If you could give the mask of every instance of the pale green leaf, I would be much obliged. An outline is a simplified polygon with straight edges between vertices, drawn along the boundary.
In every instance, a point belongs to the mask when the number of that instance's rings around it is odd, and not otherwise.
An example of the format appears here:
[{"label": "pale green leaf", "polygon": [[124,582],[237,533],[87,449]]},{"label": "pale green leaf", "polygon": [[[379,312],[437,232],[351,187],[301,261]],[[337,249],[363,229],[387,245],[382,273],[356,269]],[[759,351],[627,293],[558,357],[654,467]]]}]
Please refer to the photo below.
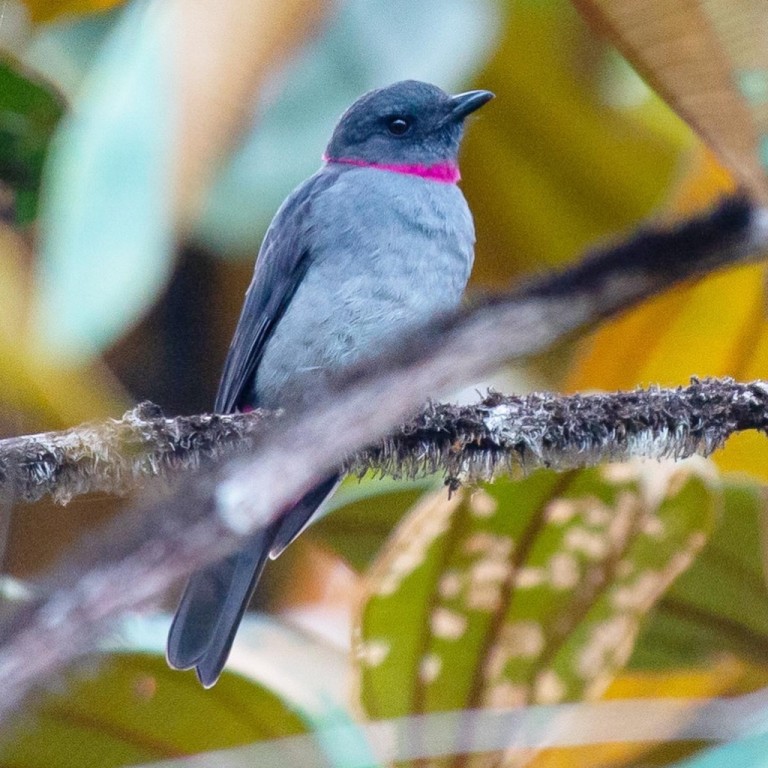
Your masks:
[{"label": "pale green leaf", "polygon": [[35,341],[45,356],[66,360],[86,358],[112,343],[154,300],[169,274],[173,255],[171,203],[171,166],[174,105],[171,88],[171,58],[160,6],[138,2],[128,8],[101,51],[72,114],[66,120],[55,141],[45,179],[39,279],[37,283]]},{"label": "pale green leaf", "polygon": [[[449,502],[443,492],[427,498],[406,518],[371,571],[359,619],[358,665],[363,706],[370,717],[390,717],[421,712],[558,702],[599,695],[627,661],[645,615],[708,540],[719,496],[690,465],[665,472],[653,464],[641,471],[633,466],[612,466],[564,475],[541,471],[520,482],[503,481],[474,492],[462,491]],[[647,482],[655,477],[653,492]]]}]

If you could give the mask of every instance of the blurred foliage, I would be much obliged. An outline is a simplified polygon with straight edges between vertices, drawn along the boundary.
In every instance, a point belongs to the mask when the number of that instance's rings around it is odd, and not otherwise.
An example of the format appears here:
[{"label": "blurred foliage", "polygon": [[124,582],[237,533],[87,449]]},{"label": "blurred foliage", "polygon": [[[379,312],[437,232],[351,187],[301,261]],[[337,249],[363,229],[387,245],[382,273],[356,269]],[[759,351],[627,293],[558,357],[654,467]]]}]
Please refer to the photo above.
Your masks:
[{"label": "blurred foliage", "polygon": [[29,342],[26,325],[31,255],[28,242],[20,232],[0,223],[0,354],[0,425],[15,418],[23,419],[16,428],[24,431],[66,427],[90,419],[110,416],[124,411],[129,401],[112,374],[99,359],[77,368],[63,368],[50,365]]},{"label": "blurred foliage", "polygon": [[[246,620],[241,633],[256,650],[250,655],[248,676],[226,673],[213,690],[205,691],[192,673],[183,674],[170,670],[161,654],[168,623],[135,618],[125,623],[115,651],[98,655],[88,670],[72,670],[60,690],[47,693],[38,700],[35,719],[20,724],[12,739],[0,743],[0,763],[17,768],[32,766],[115,766],[160,760],[206,750],[222,749],[321,729],[329,724],[340,725],[350,718],[339,699],[338,669],[343,669],[344,655],[322,646],[278,621],[264,617]],[[321,658],[324,671],[315,675],[313,686],[297,685],[297,676]],[[333,745],[319,745],[334,760]]]},{"label": "blurred foliage", "polygon": [[[765,377],[768,360],[768,322],[765,315],[764,266],[756,266],[729,271],[712,277],[694,286],[667,293],[650,301],[603,328],[583,344],[564,387],[572,391],[588,389],[616,390],[656,384],[666,386],[687,384],[692,375],[731,376],[742,381]],[[724,450],[715,455],[714,460],[724,469],[746,472],[764,480],[768,477],[768,456],[764,439],[755,433],[743,433],[733,438]]]},{"label": "blurred foliage", "polygon": [[736,480],[729,483],[724,490],[723,514],[711,540],[692,566],[663,597],[649,622],[640,635],[631,662],[632,667],[677,669],[691,664],[708,665],[715,655],[728,654],[756,665],[764,665],[768,656],[768,598],[760,533],[766,522],[766,501],[763,489],[753,484]]},{"label": "blurred foliage", "polygon": [[[462,155],[463,188],[474,212],[478,235],[474,288],[490,291],[572,259],[596,241],[631,228],[649,215],[679,215],[703,207],[734,183],[650,82],[716,147],[738,144],[750,127],[712,97],[745,101],[757,136],[764,121],[764,13],[754,1],[697,4],[695,18],[677,17],[674,28],[659,21],[678,4],[578,0],[645,76],[645,83],[566,0],[428,2],[348,0],[247,109],[258,117],[217,172],[203,215],[175,249],[170,159],[180,140],[167,55],[172,48],[150,23],[151,4],[90,0],[28,1],[30,24],[13,41],[1,27],[0,91],[0,175],[18,219],[0,223],[0,427],[5,434],[52,428],[119,413],[133,400],[151,398],[173,413],[208,409],[261,236],[275,207],[295,183],[313,171],[336,116],[363,90],[406,76],[432,80],[447,88],[488,87],[499,97],[469,127]],[[766,518],[764,491],[752,480],[724,481],[722,518],[699,558],[678,578],[710,534],[719,497],[714,485],[684,467],[671,476],[650,464],[642,471],[608,468],[557,476],[546,472],[447,497],[436,479],[409,485],[369,478],[347,481],[326,518],[305,538],[324,547],[313,572],[291,559],[295,548],[269,568],[268,579],[293,604],[313,609],[320,626],[338,631],[339,589],[330,601],[330,573],[343,557],[362,577],[346,571],[345,607],[359,601],[357,690],[345,700],[339,689],[349,668],[330,644],[281,625],[245,622],[230,665],[256,682],[228,672],[211,692],[164,666],[157,643],[126,643],[132,654],[113,655],[43,699],[30,729],[5,745],[1,762],[10,765],[116,765],[229,746],[346,721],[362,707],[369,716],[592,697],[726,696],[767,684],[768,601],[759,541]],[[553,352],[545,386],[575,389],[685,383],[692,374],[764,378],[767,352],[762,267],[750,267],[715,276],[649,302],[570,349]],[[58,555],[74,535],[115,512],[115,501],[89,497],[61,516],[44,504],[17,513],[8,554],[12,570],[26,577]],[[701,748],[701,744],[597,745],[528,755],[535,767],[665,765]],[[657,57],[663,51],[701,51],[713,72],[728,75],[728,87],[691,99],[699,86],[675,69],[678,56]],[[766,477],[765,437],[746,435],[716,457],[722,467]],[[692,766],[760,764],[765,742],[750,739],[696,758]],[[635,39],[646,27],[620,28],[613,11],[639,12],[668,38],[664,47]],[[755,144],[746,142],[730,160],[737,177],[755,179]],[[325,744],[331,764],[343,764],[345,744]],[[32,311],[45,329],[32,344]],[[46,156],[41,214],[35,200]],[[502,765],[498,754],[471,763]],[[64,95],[74,106],[62,122]],[[701,19],[713,13],[703,38]]]},{"label": "blurred foliage", "polygon": [[[718,487],[690,466],[670,467],[662,485],[654,466],[615,466],[564,475],[540,471],[521,483],[504,481],[448,499],[445,490],[428,492],[407,516],[365,578],[355,653],[360,701],[370,717],[389,717],[413,713],[530,702],[544,703],[598,696],[606,699],[734,695],[768,683],[768,667],[721,655],[727,648],[716,633],[707,637],[710,664],[698,671],[684,671],[670,664],[658,633],[648,633],[647,610],[660,597],[663,604],[686,580],[694,582],[709,571],[701,560],[720,557],[730,523],[744,513],[745,493],[754,513],[764,512],[747,486],[726,486],[722,525],[695,565],[662,597],[665,587],[686,567],[707,538],[719,500]],[[65,688],[38,701],[36,718],[0,750],[0,759],[9,766],[90,764],[113,765],[160,759],[329,728],[346,728],[343,742],[320,738],[315,748],[334,766],[347,765],[365,746],[353,723],[358,698],[345,696],[349,659],[326,640],[273,619],[252,616],[244,621],[223,679],[210,691],[201,690],[192,673],[170,672],[160,655],[168,620],[130,620],[119,635],[120,653],[102,657],[87,674],[74,669]],[[538,768],[664,764],[701,746],[682,742],[663,748],[645,744],[620,744],[552,749],[525,758]],[[661,671],[619,671],[640,629],[639,645]],[[711,617],[716,623],[723,599],[742,605],[750,587],[743,578],[712,597]],[[498,765],[499,755],[476,755],[466,765]],[[745,543],[738,532],[728,546],[735,552]],[[443,765],[438,758],[421,766]],[[384,506],[391,500],[377,493]]]},{"label": "blurred foliage", "polygon": [[[657,89],[721,155],[740,182],[765,201],[768,195],[765,172],[766,94],[765,74],[768,54],[756,31],[766,29],[765,9],[756,1],[742,0],[725,14],[725,4],[690,8],[662,2],[645,4],[642,9],[622,0],[577,0],[576,4],[591,16]],[[666,386],[687,383],[691,375],[731,376],[744,380],[764,377],[768,360],[768,324],[765,311],[764,266],[729,271],[654,299],[600,330],[584,347],[564,385],[569,389],[614,389],[655,384]],[[733,183],[708,153],[696,152],[688,176],[672,196],[670,208],[683,213],[700,207],[733,187]],[[766,442],[749,433],[738,437],[714,458],[725,469],[746,471],[764,480],[768,476]],[[679,39],[688,40],[684,56],[679,55]]]},{"label": "blurred foliage", "polygon": [[171,59],[164,33],[151,5],[133,4],[122,14],[94,62],[95,75],[88,79],[76,107],[62,124],[48,170],[37,277],[33,299],[32,329],[38,353],[63,364],[90,359],[124,333],[166,284],[172,269],[174,249],[172,134],[178,127],[178,108],[172,100]]},{"label": "blurred foliage", "polygon": [[764,36],[768,28],[764,5],[758,0],[740,0],[699,4],[671,3],[666,0],[647,0],[641,5],[629,0],[574,0],[574,5],[623,52],[645,79],[697,132],[726,163],[743,188],[765,203],[768,199],[765,144],[768,133],[768,112],[764,109],[768,92],[768,50],[764,44]]},{"label": "blurred foliage", "polygon": [[24,4],[28,9],[32,20],[36,22],[48,21],[62,15],[77,14],[105,11],[121,4],[124,0],[24,0]]},{"label": "blurred foliage", "polygon": [[5,766],[20,768],[43,765],[70,768],[118,766],[153,761],[199,751],[235,746],[269,738],[305,732],[309,724],[287,706],[284,698],[239,676],[227,675],[210,695],[189,675],[180,675],[169,669],[162,656],[120,654],[99,659],[94,673],[70,675],[63,692],[50,694],[38,705],[33,727],[21,727],[11,742],[0,745],[0,759]]},{"label": "blurred foliage", "polygon": [[318,538],[342,556],[346,562],[359,572],[364,572],[384,544],[399,521],[427,490],[431,490],[442,485],[438,478],[428,478],[418,481],[404,482],[386,478],[369,477],[363,479],[347,478],[339,490],[329,502],[324,518],[313,526],[309,535]]},{"label": "blurred foliage", "polygon": [[498,48],[477,81],[497,93],[497,100],[471,124],[464,143],[462,161],[463,185],[475,217],[478,240],[473,280],[487,287],[501,287],[518,274],[538,272],[573,258],[599,238],[631,226],[661,204],[673,186],[693,142],[691,131],[593,34],[567,0],[521,0],[514,4],[514,13]]},{"label": "blurred foliage", "polygon": [[[625,699],[649,699],[657,697],[662,693],[665,697],[697,700],[751,693],[756,686],[768,684],[768,668],[751,666],[728,659],[698,670],[668,671],[662,674],[623,672],[614,679],[603,699],[614,701]],[[677,765],[676,760],[688,755],[706,753],[701,742],[682,741],[675,743],[666,743],[656,746],[643,743],[610,743],[560,749],[544,749],[529,763],[534,768],[620,768],[624,766],[641,766],[645,767]],[[719,765],[730,767],[733,763],[727,761]]]},{"label": "blurred foliage", "polygon": [[50,139],[64,110],[64,105],[60,96],[47,84],[30,78],[12,59],[0,57],[0,181],[8,186],[15,194],[15,217],[17,222],[22,224],[32,221],[36,215],[38,193],[43,164]]}]

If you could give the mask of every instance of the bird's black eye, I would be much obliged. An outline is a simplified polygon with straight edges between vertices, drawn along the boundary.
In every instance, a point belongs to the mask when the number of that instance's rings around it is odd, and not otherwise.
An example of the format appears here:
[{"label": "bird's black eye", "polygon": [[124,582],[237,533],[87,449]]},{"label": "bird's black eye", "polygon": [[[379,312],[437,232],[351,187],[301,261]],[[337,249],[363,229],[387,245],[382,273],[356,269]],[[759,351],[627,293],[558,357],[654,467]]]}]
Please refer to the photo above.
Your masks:
[{"label": "bird's black eye", "polygon": [[387,128],[390,133],[395,136],[401,136],[405,134],[410,130],[412,123],[411,119],[407,117],[398,115],[388,118],[387,123]]}]

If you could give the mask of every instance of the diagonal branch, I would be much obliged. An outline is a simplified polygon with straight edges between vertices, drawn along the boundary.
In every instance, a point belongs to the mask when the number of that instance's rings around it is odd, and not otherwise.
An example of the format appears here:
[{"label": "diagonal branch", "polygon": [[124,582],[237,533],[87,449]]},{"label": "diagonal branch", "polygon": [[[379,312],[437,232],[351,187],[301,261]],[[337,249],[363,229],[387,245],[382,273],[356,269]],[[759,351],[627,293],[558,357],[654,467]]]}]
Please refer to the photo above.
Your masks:
[{"label": "diagonal branch", "polygon": [[[190,570],[211,562],[236,548],[250,532],[274,519],[311,486],[349,456],[378,441],[414,415],[429,396],[439,396],[486,375],[505,360],[531,355],[551,344],[681,280],[696,277],[714,268],[755,260],[768,241],[765,213],[743,199],[731,199],[711,212],[674,229],[640,234],[618,247],[600,252],[571,270],[475,308],[447,316],[340,380],[333,391],[311,410],[287,415],[261,433],[250,452],[181,477],[173,494],[151,500],[127,513],[80,547],[65,564],[46,575],[47,594],[21,611],[15,621],[0,628],[0,720],[15,712],[26,693],[91,648],[118,615],[150,603]],[[759,400],[759,384],[751,394]]]}]

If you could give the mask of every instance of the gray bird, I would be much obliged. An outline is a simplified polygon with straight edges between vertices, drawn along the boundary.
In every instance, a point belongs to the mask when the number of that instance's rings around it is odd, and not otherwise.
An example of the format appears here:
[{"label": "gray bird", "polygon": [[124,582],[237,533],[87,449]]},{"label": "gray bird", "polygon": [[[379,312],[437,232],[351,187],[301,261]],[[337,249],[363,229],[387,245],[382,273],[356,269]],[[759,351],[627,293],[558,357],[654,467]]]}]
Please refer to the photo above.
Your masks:
[{"label": "gray bird", "polygon": [[[346,111],[335,128],[320,169],[283,202],[265,236],[235,334],[229,350],[215,404],[217,414],[258,407],[291,409],[318,397],[333,375],[460,303],[471,270],[475,237],[472,217],[460,188],[457,159],[465,118],[492,98],[490,91],[472,91],[451,97],[436,86],[416,81],[405,81],[365,94]],[[215,684],[227,659],[237,629],[267,559],[277,557],[303,529],[339,482],[336,474],[317,486],[277,521],[253,535],[243,550],[191,576],[169,631],[167,661],[176,669],[194,669],[205,688]]]}]

